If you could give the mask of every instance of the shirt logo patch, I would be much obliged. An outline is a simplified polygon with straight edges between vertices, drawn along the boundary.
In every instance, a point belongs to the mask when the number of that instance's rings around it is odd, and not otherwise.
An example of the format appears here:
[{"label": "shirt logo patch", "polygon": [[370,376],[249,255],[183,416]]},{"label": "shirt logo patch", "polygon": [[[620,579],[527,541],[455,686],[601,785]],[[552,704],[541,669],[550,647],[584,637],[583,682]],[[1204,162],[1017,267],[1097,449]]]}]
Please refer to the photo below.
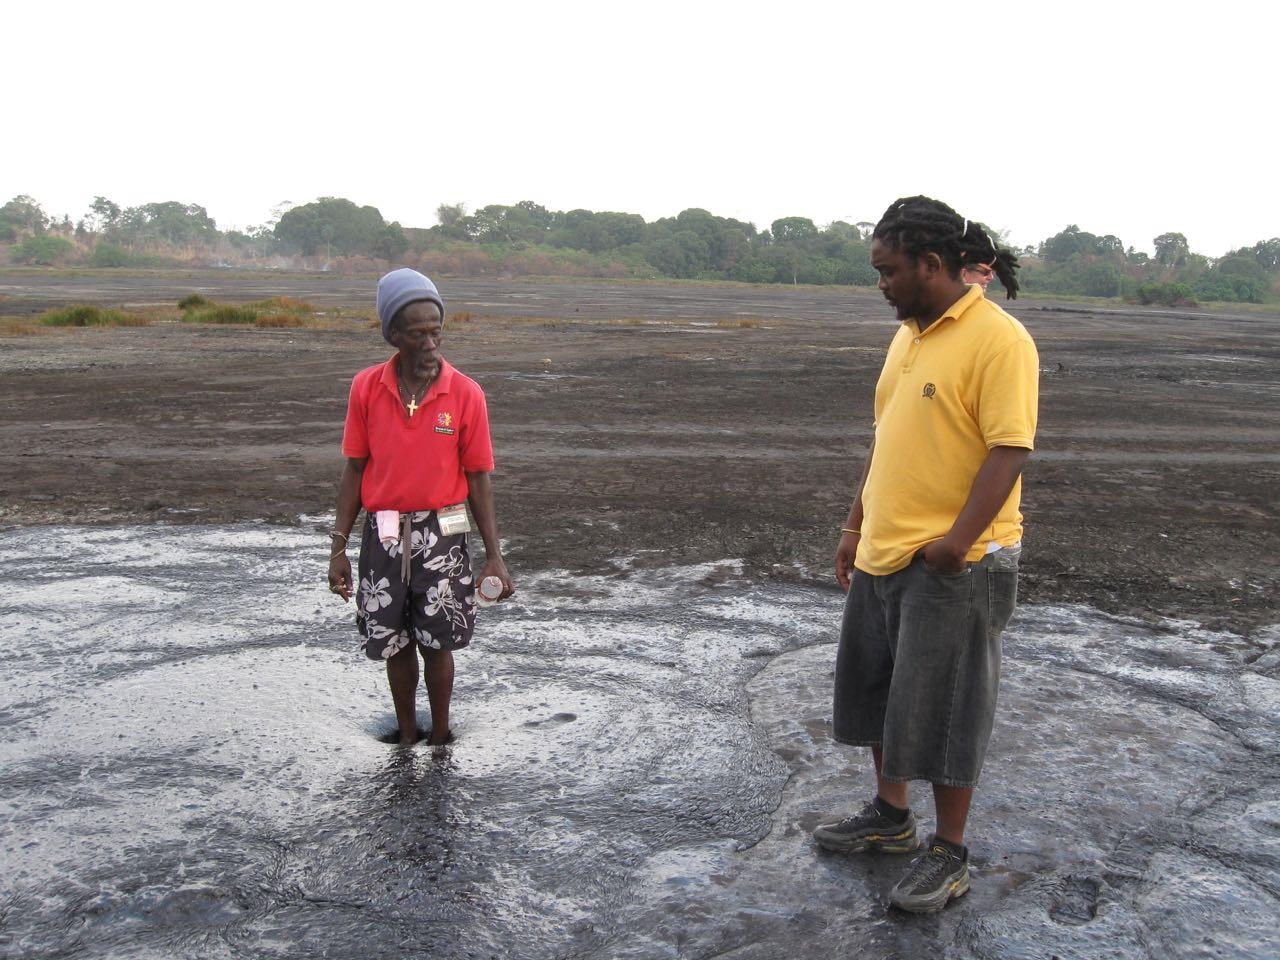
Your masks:
[{"label": "shirt logo patch", "polygon": [[936,386],[931,382],[927,382],[924,386],[922,392],[922,396],[928,399],[932,399],[936,392]]},{"label": "shirt logo patch", "polygon": [[456,431],[453,426],[454,420],[451,413],[445,412],[440,412],[436,415],[434,427],[435,432],[447,435],[454,435]]}]

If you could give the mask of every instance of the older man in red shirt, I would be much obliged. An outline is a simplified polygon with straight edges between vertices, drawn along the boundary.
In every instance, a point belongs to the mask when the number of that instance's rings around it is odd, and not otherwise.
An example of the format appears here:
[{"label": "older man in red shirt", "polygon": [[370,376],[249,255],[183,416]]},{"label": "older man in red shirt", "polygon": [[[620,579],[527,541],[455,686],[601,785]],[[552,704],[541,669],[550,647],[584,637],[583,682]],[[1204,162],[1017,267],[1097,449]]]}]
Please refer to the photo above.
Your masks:
[{"label": "older man in red shirt", "polygon": [[[482,389],[439,355],[445,308],[435,285],[421,273],[405,268],[389,273],[379,281],[377,304],[384,338],[398,350],[388,361],[362,370],[352,381],[342,446],[346,460],[339,486],[334,542],[328,574],[330,589],[347,601],[355,589],[361,645],[370,659],[385,660],[397,719],[399,744],[411,745],[419,739],[415,709],[419,649],[423,655],[425,679],[432,717],[431,744],[445,743],[450,738],[449,709],[454,677],[453,651],[469,645],[476,620],[476,584],[492,576],[502,584],[500,600],[515,591],[500,551],[490,478],[493,460],[485,398]],[[361,543],[358,587],[354,583],[345,547],[361,505],[368,515]],[[484,541],[487,562],[479,577],[473,577],[469,554],[467,504]]]}]

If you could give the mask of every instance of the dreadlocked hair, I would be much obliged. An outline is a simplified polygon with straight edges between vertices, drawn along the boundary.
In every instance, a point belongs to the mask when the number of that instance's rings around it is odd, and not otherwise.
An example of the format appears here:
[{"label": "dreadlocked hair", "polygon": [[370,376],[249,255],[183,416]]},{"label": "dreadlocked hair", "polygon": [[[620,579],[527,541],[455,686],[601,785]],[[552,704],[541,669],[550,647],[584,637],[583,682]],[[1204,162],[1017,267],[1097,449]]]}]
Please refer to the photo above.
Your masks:
[{"label": "dreadlocked hair", "polygon": [[1016,298],[1019,287],[1016,275],[1018,260],[1011,250],[999,246],[982,224],[963,218],[945,203],[925,196],[915,196],[897,200],[887,209],[874,230],[872,236],[916,261],[928,251],[937,254],[953,277],[957,277],[963,265],[989,264],[1010,299]]}]

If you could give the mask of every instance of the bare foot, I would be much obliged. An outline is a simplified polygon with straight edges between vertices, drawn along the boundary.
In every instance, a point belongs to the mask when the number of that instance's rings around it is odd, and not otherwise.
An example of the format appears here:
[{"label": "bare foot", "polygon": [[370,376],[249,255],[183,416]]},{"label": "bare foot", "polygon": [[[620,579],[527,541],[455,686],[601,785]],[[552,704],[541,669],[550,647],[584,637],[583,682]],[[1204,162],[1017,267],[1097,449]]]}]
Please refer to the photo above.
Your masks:
[{"label": "bare foot", "polygon": [[429,741],[429,745],[443,745],[452,741],[453,737],[451,730],[446,730],[443,735],[437,734],[433,729]]},{"label": "bare foot", "polygon": [[397,732],[397,743],[401,746],[412,746],[421,740],[421,732],[416,729],[412,729],[408,734]]}]

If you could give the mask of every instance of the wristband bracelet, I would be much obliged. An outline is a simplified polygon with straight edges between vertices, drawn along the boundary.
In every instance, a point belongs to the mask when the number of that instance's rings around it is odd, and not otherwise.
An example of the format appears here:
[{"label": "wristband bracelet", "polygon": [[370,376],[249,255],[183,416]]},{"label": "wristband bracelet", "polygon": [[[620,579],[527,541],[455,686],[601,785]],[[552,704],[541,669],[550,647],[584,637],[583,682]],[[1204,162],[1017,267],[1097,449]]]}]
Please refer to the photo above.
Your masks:
[{"label": "wristband bracelet", "polygon": [[848,528],[842,528],[840,532],[851,534],[860,535],[860,530],[856,530]]},{"label": "wristband bracelet", "polygon": [[344,543],[345,544],[349,542],[349,536],[346,534],[344,534],[335,529],[335,530],[330,531],[330,537],[341,537]]}]

